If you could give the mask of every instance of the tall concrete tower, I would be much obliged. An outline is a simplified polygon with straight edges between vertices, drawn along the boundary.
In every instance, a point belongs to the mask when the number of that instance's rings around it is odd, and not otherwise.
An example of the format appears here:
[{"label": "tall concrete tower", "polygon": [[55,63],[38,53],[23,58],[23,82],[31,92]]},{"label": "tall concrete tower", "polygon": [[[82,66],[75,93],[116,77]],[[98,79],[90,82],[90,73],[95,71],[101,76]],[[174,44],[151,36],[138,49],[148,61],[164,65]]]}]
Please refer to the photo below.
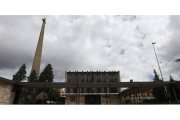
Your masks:
[{"label": "tall concrete tower", "polygon": [[43,43],[44,33],[46,21],[46,18],[42,19],[42,21],[43,21],[40,33],[38,42],[35,54],[33,63],[31,72],[35,70],[35,71],[37,75],[37,77],[39,77],[40,69],[41,59],[42,51]]}]

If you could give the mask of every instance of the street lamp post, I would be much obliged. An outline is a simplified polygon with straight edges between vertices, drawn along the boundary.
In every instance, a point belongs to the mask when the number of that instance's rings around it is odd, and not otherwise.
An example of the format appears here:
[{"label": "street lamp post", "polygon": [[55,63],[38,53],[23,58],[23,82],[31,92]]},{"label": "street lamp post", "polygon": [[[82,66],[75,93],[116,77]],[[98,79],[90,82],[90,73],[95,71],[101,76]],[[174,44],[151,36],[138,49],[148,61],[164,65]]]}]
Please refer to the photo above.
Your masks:
[{"label": "street lamp post", "polygon": [[[164,81],[163,77],[159,63],[157,55],[155,49],[154,44],[155,46],[156,42],[153,42],[152,44],[156,58],[159,69],[161,75],[162,81]],[[165,96],[169,98],[169,97],[166,86],[164,86],[165,92]],[[170,100],[168,99],[169,104],[170,102]]]},{"label": "street lamp post", "polygon": [[163,77],[159,63],[157,55],[155,49],[154,44],[156,44],[154,41],[152,44],[156,58],[159,69],[161,75],[162,81],[164,81],[163,78]]}]

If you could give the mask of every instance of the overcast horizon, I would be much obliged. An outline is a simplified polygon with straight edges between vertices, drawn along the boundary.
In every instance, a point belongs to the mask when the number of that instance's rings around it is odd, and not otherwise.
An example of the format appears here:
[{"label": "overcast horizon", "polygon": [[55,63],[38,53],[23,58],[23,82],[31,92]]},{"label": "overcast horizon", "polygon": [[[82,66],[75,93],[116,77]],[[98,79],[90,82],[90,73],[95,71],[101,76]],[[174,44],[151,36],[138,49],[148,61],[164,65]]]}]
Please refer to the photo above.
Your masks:
[{"label": "overcast horizon", "polygon": [[175,80],[180,80],[179,70],[180,72],[180,64],[174,61],[180,57],[179,47],[180,49],[180,16],[118,16],[120,15],[112,16],[69,16],[71,15],[64,16],[0,16],[0,42],[1,40],[0,49],[0,77],[4,77],[10,79],[12,79],[13,74],[17,72],[20,66],[25,63],[27,68],[27,76],[28,76],[31,68],[36,47],[42,23],[41,19],[46,17],[46,24],[42,55],[41,72],[48,63],[52,64],[56,82],[64,81],[65,77],[65,71],[120,71],[121,81],[128,81],[132,79],[135,81],[152,81],[154,74],[152,69],[156,69],[157,73],[160,75],[153,49],[152,42],[156,42],[155,48],[159,59],[162,72],[165,80],[169,80],[169,75],[172,75]]}]

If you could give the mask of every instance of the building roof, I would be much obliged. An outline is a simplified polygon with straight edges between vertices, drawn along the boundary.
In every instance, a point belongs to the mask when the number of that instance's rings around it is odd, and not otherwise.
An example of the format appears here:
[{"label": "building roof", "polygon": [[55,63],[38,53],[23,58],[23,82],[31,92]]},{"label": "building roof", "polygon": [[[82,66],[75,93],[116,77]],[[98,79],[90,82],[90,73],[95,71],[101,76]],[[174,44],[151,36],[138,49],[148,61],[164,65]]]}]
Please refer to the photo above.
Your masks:
[{"label": "building roof", "polygon": [[[48,83],[34,82],[17,82],[1,77],[0,76],[0,81],[5,82],[10,84],[14,84],[24,87],[22,86],[27,87],[49,87],[66,88],[107,88],[105,87],[111,88],[109,87],[114,88],[124,88],[128,87],[129,88],[133,88],[140,87],[144,89],[148,89],[156,87],[159,87],[171,84],[171,83],[175,83],[177,87],[179,87],[180,89],[180,81],[176,81],[170,82],[171,81],[157,82],[123,82],[107,83],[75,83],[59,82]],[[130,90],[125,90],[128,91]]]},{"label": "building roof", "polygon": [[66,73],[119,73],[121,71],[66,71]]},{"label": "building roof", "polygon": [[15,81],[10,80],[2,77],[0,77],[0,81],[11,84],[15,84]]}]

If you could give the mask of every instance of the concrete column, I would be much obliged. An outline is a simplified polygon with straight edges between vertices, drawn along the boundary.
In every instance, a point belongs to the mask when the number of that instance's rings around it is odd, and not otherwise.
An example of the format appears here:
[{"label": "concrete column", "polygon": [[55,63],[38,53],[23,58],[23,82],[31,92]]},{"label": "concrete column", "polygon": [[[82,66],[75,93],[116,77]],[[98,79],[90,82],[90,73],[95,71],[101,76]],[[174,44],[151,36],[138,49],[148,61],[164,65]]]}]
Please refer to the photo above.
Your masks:
[{"label": "concrete column", "polygon": [[41,20],[43,21],[40,33],[38,42],[35,54],[33,63],[32,68],[31,72],[32,71],[35,70],[35,71],[37,75],[37,77],[39,77],[40,69],[41,60],[42,52],[43,43],[44,33],[46,20],[45,18]]}]

